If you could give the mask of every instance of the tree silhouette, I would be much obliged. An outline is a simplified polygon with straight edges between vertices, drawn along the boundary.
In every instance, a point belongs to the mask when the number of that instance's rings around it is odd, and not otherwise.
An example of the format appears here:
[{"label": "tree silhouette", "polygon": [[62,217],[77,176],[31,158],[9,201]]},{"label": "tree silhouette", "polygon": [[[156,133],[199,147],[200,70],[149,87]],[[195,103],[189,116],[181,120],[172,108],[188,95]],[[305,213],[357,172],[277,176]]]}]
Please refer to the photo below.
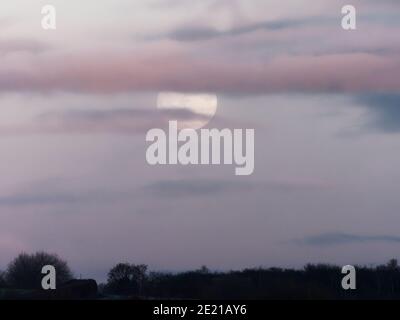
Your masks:
[{"label": "tree silhouette", "polygon": [[38,252],[34,254],[21,253],[9,264],[5,274],[7,285],[13,288],[26,289],[41,289],[41,282],[44,275],[41,272],[44,265],[52,265],[56,270],[56,278],[57,284],[61,284],[71,279],[72,279],[72,273],[66,262],[54,254],[50,254],[43,252]]},{"label": "tree silhouette", "polygon": [[119,294],[141,294],[142,292],[143,285],[146,279],[147,265],[137,265],[126,263],[119,263],[110,270],[108,274],[107,289],[108,291]]},{"label": "tree silhouette", "polygon": [[388,263],[387,264],[387,268],[390,270],[395,270],[399,269],[398,263],[397,259],[390,259]]}]

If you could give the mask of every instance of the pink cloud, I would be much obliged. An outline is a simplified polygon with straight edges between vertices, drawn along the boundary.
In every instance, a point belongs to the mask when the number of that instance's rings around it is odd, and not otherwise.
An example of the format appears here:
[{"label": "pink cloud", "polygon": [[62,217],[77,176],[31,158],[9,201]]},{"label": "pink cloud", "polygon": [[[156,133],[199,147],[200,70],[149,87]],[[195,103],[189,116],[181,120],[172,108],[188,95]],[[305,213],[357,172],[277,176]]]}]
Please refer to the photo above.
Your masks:
[{"label": "pink cloud", "polygon": [[17,58],[0,66],[0,91],[35,91],[44,92],[61,91],[104,94],[124,92],[169,90],[190,91],[210,91],[220,93],[258,94],[273,92],[335,92],[396,91],[400,90],[400,56],[381,56],[361,53],[324,55],[282,56],[262,62],[215,61],[210,59],[192,58],[181,53],[169,54],[155,54],[151,55],[139,54],[91,52],[93,53],[63,55],[65,56],[41,55],[20,63]]}]

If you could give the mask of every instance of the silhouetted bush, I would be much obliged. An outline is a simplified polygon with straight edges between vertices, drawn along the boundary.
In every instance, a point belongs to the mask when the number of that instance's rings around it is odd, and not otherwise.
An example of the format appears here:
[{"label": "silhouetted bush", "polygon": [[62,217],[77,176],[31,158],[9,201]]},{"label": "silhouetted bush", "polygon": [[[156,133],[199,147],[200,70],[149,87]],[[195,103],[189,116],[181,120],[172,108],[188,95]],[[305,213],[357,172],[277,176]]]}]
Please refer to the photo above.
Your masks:
[{"label": "silhouetted bush", "polygon": [[0,288],[5,288],[6,286],[5,273],[2,271],[0,271]]}]

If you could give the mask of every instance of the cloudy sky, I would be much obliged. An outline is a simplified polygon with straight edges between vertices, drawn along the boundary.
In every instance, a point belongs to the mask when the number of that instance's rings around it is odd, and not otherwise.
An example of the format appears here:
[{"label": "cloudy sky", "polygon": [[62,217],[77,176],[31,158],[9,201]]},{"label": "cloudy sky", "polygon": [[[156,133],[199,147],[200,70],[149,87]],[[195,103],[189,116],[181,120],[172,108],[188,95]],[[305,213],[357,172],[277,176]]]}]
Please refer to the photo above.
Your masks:
[{"label": "cloudy sky", "polygon": [[[57,253],[68,261],[76,274],[102,280],[111,266],[118,262],[147,263],[152,270],[183,270],[204,265],[220,270],[262,266],[300,267],[307,262],[353,263],[368,264],[381,263],[398,255],[400,242],[400,200],[398,193],[400,182],[400,3],[396,0],[354,0],[350,1],[278,0],[129,0],[46,1],[12,0],[0,4],[0,269],[4,268],[12,257],[22,251],[44,250]],[[146,161],[146,130],[163,125],[166,115],[157,109],[157,93],[166,91],[215,94],[218,98],[218,112],[206,127],[255,128],[255,173],[250,176],[235,177],[233,166],[149,166]],[[341,7],[350,3],[357,8],[357,31],[344,31],[341,27]],[[41,28],[41,7],[51,3],[57,8],[57,31],[46,31]]]}]

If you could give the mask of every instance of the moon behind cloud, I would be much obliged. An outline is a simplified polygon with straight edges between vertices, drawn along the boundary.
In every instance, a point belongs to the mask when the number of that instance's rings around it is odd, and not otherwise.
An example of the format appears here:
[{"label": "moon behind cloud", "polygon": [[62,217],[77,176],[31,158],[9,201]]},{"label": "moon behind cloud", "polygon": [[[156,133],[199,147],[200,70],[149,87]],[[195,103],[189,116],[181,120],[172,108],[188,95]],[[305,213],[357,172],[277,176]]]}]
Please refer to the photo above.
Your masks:
[{"label": "moon behind cloud", "polygon": [[205,126],[213,117],[217,111],[218,101],[216,94],[196,94],[172,92],[159,92],[157,100],[157,108],[161,110],[186,110],[193,114],[193,117],[186,118],[178,121],[178,125],[179,129],[189,128],[198,129]]}]

